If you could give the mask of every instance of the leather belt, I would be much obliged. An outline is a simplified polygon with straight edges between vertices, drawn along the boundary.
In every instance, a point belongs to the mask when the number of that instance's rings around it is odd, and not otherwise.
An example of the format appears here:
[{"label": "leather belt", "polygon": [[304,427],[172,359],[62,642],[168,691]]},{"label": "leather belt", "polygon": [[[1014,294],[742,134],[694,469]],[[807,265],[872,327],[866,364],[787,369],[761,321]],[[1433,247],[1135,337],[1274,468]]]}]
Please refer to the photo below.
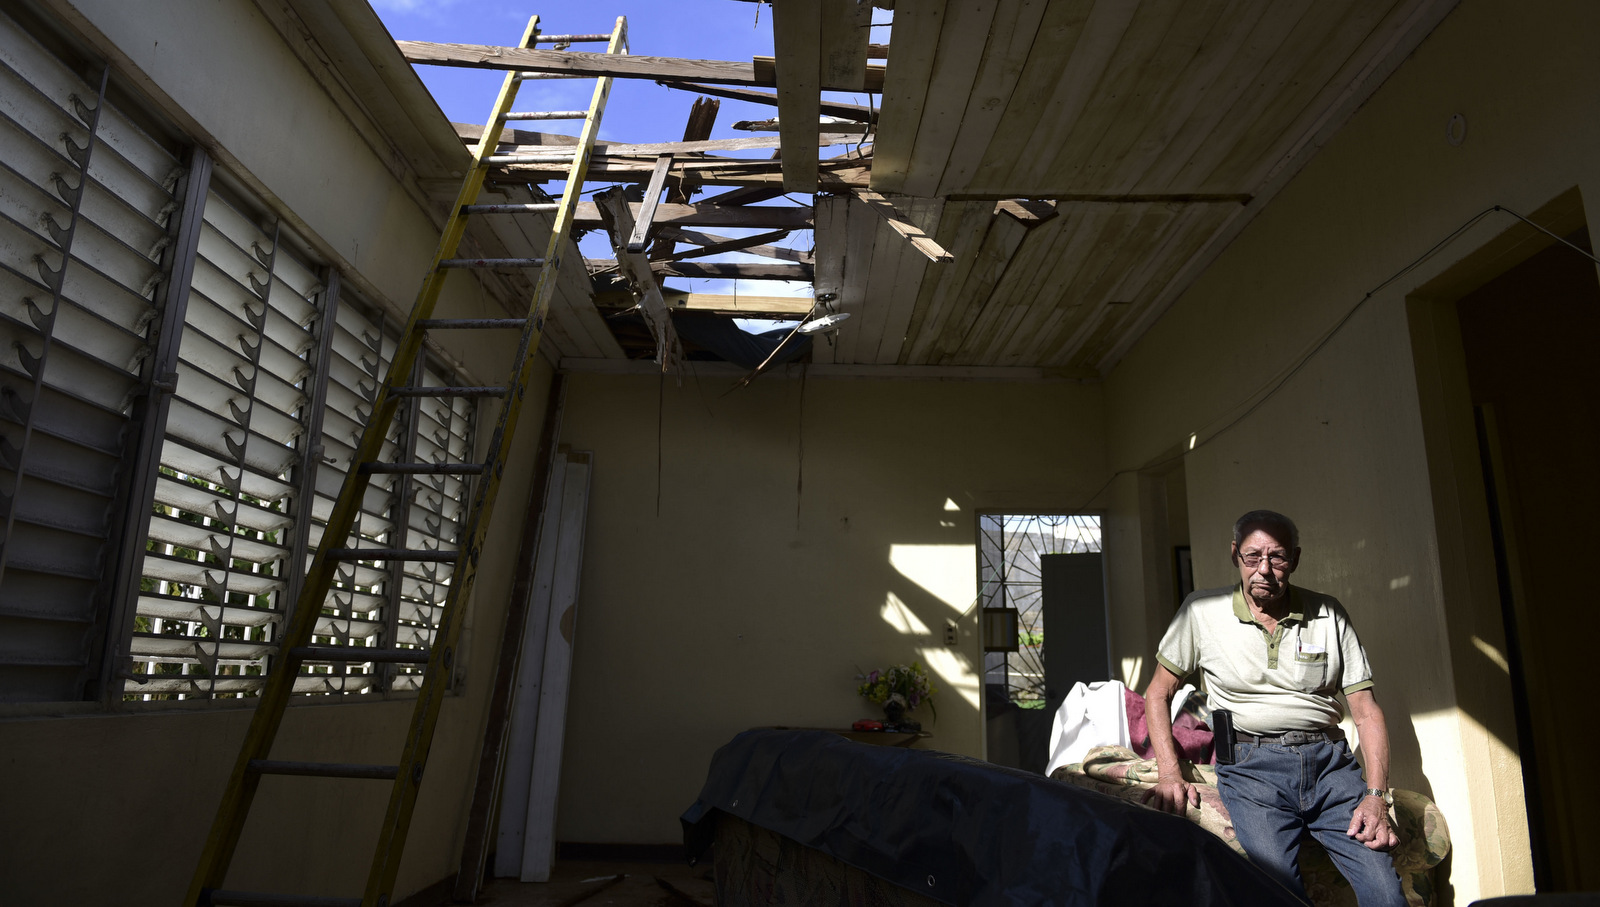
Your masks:
[{"label": "leather belt", "polygon": [[1335,726],[1317,731],[1293,731],[1271,736],[1259,736],[1239,731],[1235,733],[1236,742],[1257,745],[1283,745],[1290,746],[1324,742],[1335,742],[1345,739],[1345,734],[1341,728]]}]

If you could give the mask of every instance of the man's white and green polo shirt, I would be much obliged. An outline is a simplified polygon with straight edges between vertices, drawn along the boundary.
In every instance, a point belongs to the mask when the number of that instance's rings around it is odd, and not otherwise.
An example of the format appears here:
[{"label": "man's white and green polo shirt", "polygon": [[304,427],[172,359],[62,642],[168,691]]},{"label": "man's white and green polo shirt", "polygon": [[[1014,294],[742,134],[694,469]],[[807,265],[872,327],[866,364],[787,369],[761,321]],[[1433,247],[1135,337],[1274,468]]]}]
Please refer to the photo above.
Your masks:
[{"label": "man's white and green polo shirt", "polygon": [[1233,587],[1195,592],[1184,601],[1158,647],[1157,660],[1180,678],[1200,671],[1213,708],[1231,709],[1236,729],[1256,735],[1275,735],[1290,731],[1313,731],[1336,725],[1344,715],[1335,693],[1351,693],[1373,686],[1366,655],[1343,607],[1331,596],[1290,586],[1290,612],[1270,636],[1252,616],[1239,584]]}]

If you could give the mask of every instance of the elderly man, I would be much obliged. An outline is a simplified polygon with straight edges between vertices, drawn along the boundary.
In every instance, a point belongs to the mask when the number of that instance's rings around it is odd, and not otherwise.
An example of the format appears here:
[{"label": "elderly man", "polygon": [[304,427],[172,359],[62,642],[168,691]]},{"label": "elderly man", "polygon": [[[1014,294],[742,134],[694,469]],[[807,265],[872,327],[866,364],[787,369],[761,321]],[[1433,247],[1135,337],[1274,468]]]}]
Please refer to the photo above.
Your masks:
[{"label": "elderly man", "polygon": [[[1284,515],[1262,509],[1245,514],[1235,523],[1230,557],[1241,573],[1238,586],[1194,593],[1183,604],[1160,643],[1154,677],[1146,693],[1150,738],[1158,763],[1159,781],[1144,801],[1180,816],[1189,805],[1200,806],[1199,794],[1182,778],[1168,707],[1181,679],[1198,671],[1204,679],[1212,707],[1231,710],[1237,731],[1232,764],[1217,765],[1218,786],[1239,840],[1253,862],[1302,898],[1306,898],[1296,861],[1303,832],[1315,836],[1353,887],[1361,907],[1399,907],[1406,903],[1387,851],[1398,842],[1388,819],[1388,738],[1383,714],[1376,701],[1368,661],[1343,607],[1333,597],[1290,585],[1288,580],[1301,558],[1296,526]],[[1337,725],[1344,714],[1334,694],[1343,692],[1357,727],[1366,762],[1366,780]]]}]

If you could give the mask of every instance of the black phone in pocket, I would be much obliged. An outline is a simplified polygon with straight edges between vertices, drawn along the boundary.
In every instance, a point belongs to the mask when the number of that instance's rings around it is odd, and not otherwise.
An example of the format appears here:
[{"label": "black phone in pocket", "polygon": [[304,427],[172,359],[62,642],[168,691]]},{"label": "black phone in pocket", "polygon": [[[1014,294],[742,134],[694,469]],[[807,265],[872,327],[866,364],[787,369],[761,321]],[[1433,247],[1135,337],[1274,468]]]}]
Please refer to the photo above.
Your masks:
[{"label": "black phone in pocket", "polygon": [[1215,763],[1229,766],[1234,763],[1236,736],[1231,711],[1224,709],[1213,709],[1211,713],[1212,719],[1211,723],[1214,733],[1214,741]]}]

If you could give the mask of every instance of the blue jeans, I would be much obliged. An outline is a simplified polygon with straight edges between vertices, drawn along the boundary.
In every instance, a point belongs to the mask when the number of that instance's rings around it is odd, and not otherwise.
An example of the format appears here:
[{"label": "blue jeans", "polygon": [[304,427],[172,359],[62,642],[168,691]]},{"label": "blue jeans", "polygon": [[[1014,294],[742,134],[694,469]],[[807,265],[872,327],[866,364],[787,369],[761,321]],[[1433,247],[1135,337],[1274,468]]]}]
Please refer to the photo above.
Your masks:
[{"label": "blue jeans", "polygon": [[1404,907],[1406,902],[1388,853],[1373,851],[1346,834],[1355,807],[1363,797],[1367,785],[1345,741],[1295,745],[1235,744],[1235,765],[1217,765],[1218,789],[1227,807],[1238,839],[1254,863],[1302,899],[1306,898],[1297,862],[1301,836],[1307,831],[1321,843],[1339,870],[1353,887],[1361,907]]}]

